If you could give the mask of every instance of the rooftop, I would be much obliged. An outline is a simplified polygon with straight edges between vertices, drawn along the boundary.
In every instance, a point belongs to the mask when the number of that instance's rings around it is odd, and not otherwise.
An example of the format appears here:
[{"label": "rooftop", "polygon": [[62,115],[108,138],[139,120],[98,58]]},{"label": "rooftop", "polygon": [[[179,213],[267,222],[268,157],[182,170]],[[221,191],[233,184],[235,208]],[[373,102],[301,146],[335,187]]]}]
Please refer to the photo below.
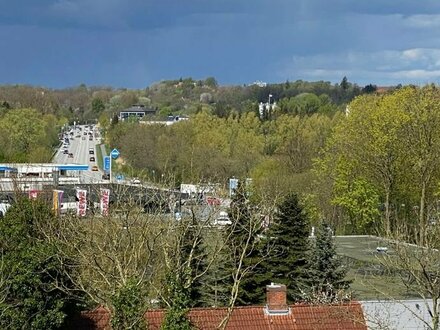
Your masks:
[{"label": "rooftop", "polygon": [[[313,305],[299,304],[290,306],[290,313],[276,315],[265,312],[265,308],[261,306],[237,307],[234,308],[228,323],[225,329],[234,330],[252,329],[307,330],[367,330],[361,306],[358,302],[353,303],[340,305]],[[222,320],[227,314],[227,308],[194,308],[189,312],[188,316],[192,324],[198,329],[217,329]],[[150,329],[157,330],[161,329],[161,324],[166,310],[150,310],[145,313]]]}]

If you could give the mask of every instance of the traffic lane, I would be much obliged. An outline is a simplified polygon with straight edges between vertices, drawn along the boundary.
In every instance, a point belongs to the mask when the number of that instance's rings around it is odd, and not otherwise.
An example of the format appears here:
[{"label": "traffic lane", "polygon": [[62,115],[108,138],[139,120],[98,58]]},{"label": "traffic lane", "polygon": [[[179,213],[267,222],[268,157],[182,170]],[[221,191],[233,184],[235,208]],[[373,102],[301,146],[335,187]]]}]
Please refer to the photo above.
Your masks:
[{"label": "traffic lane", "polygon": [[[79,126],[82,128],[80,132],[77,128],[74,131],[73,139],[70,139],[70,144],[68,148],[68,152],[73,154],[73,158],[69,158],[67,154],[63,154],[63,147],[60,148],[55,158],[55,162],[63,164],[67,163],[86,164],[89,166],[89,170],[82,172],[83,179],[87,182],[96,182],[101,181],[102,177],[101,171],[92,171],[92,166],[97,165],[96,158],[96,150],[97,142],[93,135],[90,141],[89,129],[85,129],[85,126]],[[94,153],[92,156],[89,152],[89,148],[93,148]],[[89,160],[91,156],[95,157],[95,162]]]}]

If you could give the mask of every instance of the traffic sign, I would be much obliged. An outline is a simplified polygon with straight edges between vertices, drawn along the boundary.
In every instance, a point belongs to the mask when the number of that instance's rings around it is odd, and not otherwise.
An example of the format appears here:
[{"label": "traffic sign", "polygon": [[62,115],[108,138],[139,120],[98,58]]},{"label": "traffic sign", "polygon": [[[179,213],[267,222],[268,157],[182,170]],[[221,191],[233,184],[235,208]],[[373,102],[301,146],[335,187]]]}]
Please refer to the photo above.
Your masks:
[{"label": "traffic sign", "polygon": [[110,156],[104,156],[104,171],[110,171],[111,164],[111,160]]},{"label": "traffic sign", "polygon": [[113,149],[110,154],[111,158],[116,159],[119,157],[120,153],[117,149]]},{"label": "traffic sign", "polygon": [[238,187],[238,179],[232,178],[230,179],[229,180],[229,195],[232,196],[235,194],[235,191]]}]

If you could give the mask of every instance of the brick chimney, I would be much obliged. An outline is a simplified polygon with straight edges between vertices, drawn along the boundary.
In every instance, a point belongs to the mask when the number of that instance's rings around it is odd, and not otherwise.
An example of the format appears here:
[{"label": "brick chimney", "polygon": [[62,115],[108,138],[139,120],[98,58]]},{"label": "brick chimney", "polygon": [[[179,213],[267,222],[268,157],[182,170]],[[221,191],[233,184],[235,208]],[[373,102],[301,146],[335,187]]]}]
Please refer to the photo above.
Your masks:
[{"label": "brick chimney", "polygon": [[272,283],[266,286],[267,298],[266,311],[270,314],[289,314],[290,310],[287,304],[287,297],[286,299],[287,291],[286,286],[282,284],[276,284]]}]

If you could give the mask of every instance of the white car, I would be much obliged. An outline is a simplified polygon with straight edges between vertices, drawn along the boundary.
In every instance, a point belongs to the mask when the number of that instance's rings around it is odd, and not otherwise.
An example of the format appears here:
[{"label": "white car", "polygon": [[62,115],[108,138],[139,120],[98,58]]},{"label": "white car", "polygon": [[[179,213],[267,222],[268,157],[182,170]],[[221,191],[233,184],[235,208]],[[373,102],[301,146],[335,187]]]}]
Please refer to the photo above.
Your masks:
[{"label": "white car", "polygon": [[222,211],[218,214],[220,215],[214,220],[214,225],[218,226],[222,226],[231,225],[232,223],[232,221],[230,220],[227,212]]},{"label": "white car", "polygon": [[141,181],[139,179],[135,178],[131,180],[131,183],[134,184],[141,184]]},{"label": "white car", "polygon": [[6,212],[11,205],[10,205],[8,201],[0,201],[0,218],[4,216],[6,213]]}]

